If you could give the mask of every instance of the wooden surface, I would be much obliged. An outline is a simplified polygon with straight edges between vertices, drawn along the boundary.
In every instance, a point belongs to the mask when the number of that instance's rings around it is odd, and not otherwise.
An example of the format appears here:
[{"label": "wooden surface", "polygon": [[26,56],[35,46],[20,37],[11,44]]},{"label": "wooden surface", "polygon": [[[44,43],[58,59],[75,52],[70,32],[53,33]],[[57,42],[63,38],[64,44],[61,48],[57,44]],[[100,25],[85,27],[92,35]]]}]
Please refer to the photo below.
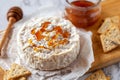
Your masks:
[{"label": "wooden surface", "polygon": [[[97,34],[97,30],[102,22],[101,20],[93,26],[88,28],[89,31],[90,29],[93,33],[92,39],[93,41],[93,47],[94,51],[95,61],[92,65],[92,68],[89,70],[91,71],[101,68],[105,67],[106,66],[110,65],[119,61],[120,61],[120,47],[108,53],[104,53],[102,49],[101,43],[99,38],[99,34]],[[118,0],[106,0],[102,2],[102,16],[101,18],[103,19],[107,17],[118,15],[120,15],[120,1]],[[0,68],[0,80],[2,80],[3,74],[3,72]]]},{"label": "wooden surface", "polygon": [[104,18],[113,16],[118,15],[120,16],[120,1],[118,0],[104,0],[102,3],[102,13],[101,20],[93,26],[87,29],[90,30],[93,32],[92,40],[93,42],[93,47],[95,59],[95,61],[92,65],[92,68],[89,70],[91,71],[101,68],[106,67],[104,66],[108,66],[114,63],[116,63],[120,61],[120,47],[118,47],[118,48],[111,51],[112,52],[104,53],[102,47],[100,40],[99,34],[97,32],[98,29],[102,23],[102,19],[104,19]]},{"label": "wooden surface", "polygon": [[3,80],[4,72],[2,68],[0,66],[0,80]]}]

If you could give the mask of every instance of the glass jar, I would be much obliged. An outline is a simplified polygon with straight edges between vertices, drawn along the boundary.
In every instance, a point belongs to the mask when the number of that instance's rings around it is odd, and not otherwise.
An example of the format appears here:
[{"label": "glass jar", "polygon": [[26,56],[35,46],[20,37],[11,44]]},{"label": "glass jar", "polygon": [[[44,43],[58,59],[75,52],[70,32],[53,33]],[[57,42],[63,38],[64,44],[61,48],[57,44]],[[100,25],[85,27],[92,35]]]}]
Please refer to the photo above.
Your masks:
[{"label": "glass jar", "polygon": [[97,22],[101,15],[101,5],[100,4],[101,0],[66,0],[65,3],[65,17],[71,21],[75,26],[80,28],[81,27],[85,27],[83,28],[88,27],[92,25],[96,22]]}]

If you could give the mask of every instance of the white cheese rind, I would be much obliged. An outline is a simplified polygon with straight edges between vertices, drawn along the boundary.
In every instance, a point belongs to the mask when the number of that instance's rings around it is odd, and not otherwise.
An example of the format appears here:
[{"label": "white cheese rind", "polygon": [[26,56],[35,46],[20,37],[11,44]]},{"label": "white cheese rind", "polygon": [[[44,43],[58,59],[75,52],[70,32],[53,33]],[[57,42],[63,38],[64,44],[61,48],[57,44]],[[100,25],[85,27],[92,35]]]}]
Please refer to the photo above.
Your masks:
[{"label": "white cheese rind", "polygon": [[[79,54],[80,48],[80,38],[79,34],[78,34],[76,29],[72,24],[72,23],[67,20],[61,19],[63,18],[53,17],[49,17],[51,18],[47,18],[39,19],[38,17],[38,20],[32,21],[32,25],[33,26],[29,25],[29,22],[23,25],[21,29],[18,34],[17,42],[19,47],[18,46],[18,51],[21,59],[24,61],[26,61],[26,64],[31,67],[36,69],[45,70],[51,70],[60,69],[68,66],[76,59]],[[53,49],[55,50],[49,51],[47,51],[51,53],[48,54],[46,49],[45,53],[36,52],[36,53],[30,48],[26,41],[26,39],[28,39],[32,37],[31,35],[27,34],[34,26],[38,26],[38,22],[39,24],[43,22],[48,21],[48,20],[52,22],[51,23],[55,25],[59,25],[63,27],[63,29],[67,29],[71,34],[69,40],[69,44],[68,44],[61,46],[60,45],[60,49],[58,48]],[[50,24],[49,31],[51,27],[51,26]]]}]

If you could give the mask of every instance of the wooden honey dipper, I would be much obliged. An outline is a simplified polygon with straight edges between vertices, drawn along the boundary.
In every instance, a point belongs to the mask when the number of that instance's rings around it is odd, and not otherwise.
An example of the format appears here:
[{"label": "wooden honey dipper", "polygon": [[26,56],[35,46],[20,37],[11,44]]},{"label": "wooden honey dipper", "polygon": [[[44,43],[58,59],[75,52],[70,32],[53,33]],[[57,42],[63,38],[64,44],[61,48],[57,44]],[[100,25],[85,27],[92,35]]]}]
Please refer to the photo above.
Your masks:
[{"label": "wooden honey dipper", "polygon": [[12,28],[13,24],[21,19],[22,19],[23,15],[23,13],[21,9],[22,8],[17,7],[14,7],[10,8],[7,14],[7,16],[8,24],[7,29],[6,29],[0,44],[0,54],[1,56],[1,51],[5,42],[7,37],[8,37],[9,33]]}]

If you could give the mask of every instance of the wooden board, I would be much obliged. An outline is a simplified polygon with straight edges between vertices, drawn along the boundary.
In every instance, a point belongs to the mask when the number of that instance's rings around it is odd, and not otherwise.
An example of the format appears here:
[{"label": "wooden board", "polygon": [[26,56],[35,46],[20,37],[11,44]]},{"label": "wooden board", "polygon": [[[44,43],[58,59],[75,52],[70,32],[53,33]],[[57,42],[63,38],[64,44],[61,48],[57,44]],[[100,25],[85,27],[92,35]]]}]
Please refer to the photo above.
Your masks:
[{"label": "wooden board", "polygon": [[120,1],[118,0],[104,0],[102,3],[102,13],[101,20],[93,26],[88,28],[89,31],[90,29],[93,33],[92,39],[93,43],[93,47],[95,59],[95,61],[92,65],[92,68],[88,71],[92,71],[97,69],[102,68],[106,66],[110,65],[114,63],[116,63],[120,61],[120,47],[117,47],[119,48],[113,50],[113,51],[106,53],[103,52],[102,46],[100,40],[99,34],[97,32],[98,29],[102,23],[102,19],[106,18],[107,17],[118,15],[120,16]]},{"label": "wooden board", "polygon": [[0,80],[3,80],[4,72],[4,71],[0,66]]},{"label": "wooden board", "polygon": [[[106,66],[110,65],[119,61],[120,61],[120,47],[108,53],[104,53],[102,49],[101,43],[99,37],[98,33],[97,35],[97,30],[100,26],[101,22],[102,24],[101,20],[99,22],[98,20],[98,24],[97,22],[94,26],[87,28],[87,30],[91,30],[93,33],[92,39],[93,43],[93,47],[94,51],[95,61],[92,65],[92,68],[88,71],[92,71],[97,69],[102,68]],[[106,0],[102,2],[102,15],[101,19],[105,19],[104,18],[117,15],[120,15],[120,1],[118,0]],[[0,80],[2,79],[3,75],[3,71],[0,70]]]}]

